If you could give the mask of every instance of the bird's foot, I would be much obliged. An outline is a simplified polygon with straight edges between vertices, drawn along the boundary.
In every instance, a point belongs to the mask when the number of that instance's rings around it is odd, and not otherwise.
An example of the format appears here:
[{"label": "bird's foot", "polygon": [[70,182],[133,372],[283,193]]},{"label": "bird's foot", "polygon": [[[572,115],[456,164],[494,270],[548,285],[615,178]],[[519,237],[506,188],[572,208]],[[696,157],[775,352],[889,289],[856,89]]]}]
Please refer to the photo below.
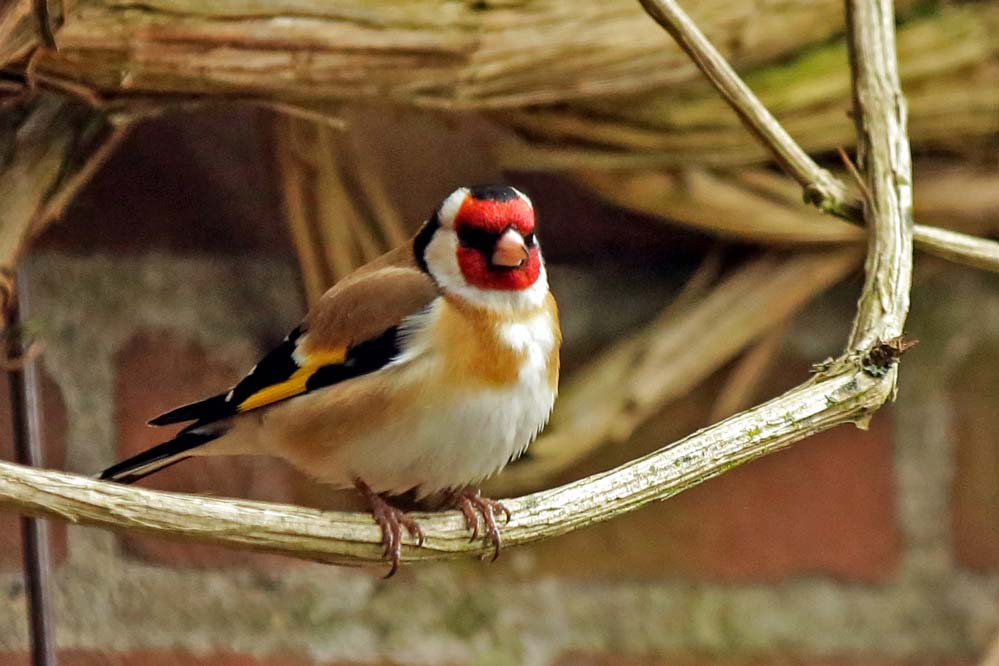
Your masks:
[{"label": "bird's foot", "polygon": [[424,542],[424,534],[418,523],[399,508],[393,506],[385,499],[376,493],[365,483],[359,479],[354,482],[357,490],[364,496],[368,503],[373,517],[382,530],[383,556],[390,562],[391,568],[384,578],[390,578],[397,572],[401,557],[402,535],[403,528],[416,540],[418,546],[422,546]]},{"label": "bird's foot", "polygon": [[502,543],[502,539],[495,515],[502,513],[505,518],[504,523],[509,523],[512,514],[501,502],[480,496],[478,489],[468,488],[455,491],[451,496],[451,501],[455,507],[461,510],[465,518],[467,526],[472,531],[471,542],[479,537],[481,524],[484,523],[484,536],[487,542],[494,546],[493,562],[498,558]]}]

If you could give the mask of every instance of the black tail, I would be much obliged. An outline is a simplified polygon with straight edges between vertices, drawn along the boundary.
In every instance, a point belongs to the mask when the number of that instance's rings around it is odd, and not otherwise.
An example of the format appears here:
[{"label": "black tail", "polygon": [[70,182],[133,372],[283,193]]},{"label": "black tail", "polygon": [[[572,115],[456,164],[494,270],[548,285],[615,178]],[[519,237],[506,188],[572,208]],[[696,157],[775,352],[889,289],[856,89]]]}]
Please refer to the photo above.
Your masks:
[{"label": "black tail", "polygon": [[156,446],[133,457],[118,463],[101,472],[99,479],[129,484],[190,457],[187,453],[192,449],[207,443],[221,436],[222,432],[195,432],[185,429],[173,439]]},{"label": "black tail", "polygon": [[232,416],[235,412],[233,405],[226,400],[226,394],[221,394],[199,401],[181,406],[160,415],[149,421],[149,425],[159,426],[190,421],[196,421],[209,422]]}]

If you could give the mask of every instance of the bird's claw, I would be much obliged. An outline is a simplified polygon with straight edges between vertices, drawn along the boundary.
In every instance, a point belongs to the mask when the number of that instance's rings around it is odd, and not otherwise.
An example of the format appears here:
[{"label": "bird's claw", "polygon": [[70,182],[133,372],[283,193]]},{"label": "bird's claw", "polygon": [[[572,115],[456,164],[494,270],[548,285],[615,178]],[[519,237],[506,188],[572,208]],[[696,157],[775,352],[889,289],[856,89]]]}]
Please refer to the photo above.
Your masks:
[{"label": "bird's claw", "polygon": [[502,538],[496,519],[496,515],[501,512],[504,516],[504,524],[510,523],[511,513],[501,502],[487,498],[482,497],[477,490],[465,489],[455,493],[454,500],[464,516],[468,527],[473,532],[469,541],[474,541],[479,538],[481,523],[485,525],[485,540],[494,546],[494,553],[491,561],[495,561],[498,557],[502,544]]},{"label": "bird's claw", "polygon": [[375,493],[363,482],[357,481],[355,485],[369,503],[371,513],[382,532],[383,556],[391,565],[390,569],[385,578],[393,577],[398,569],[401,558],[402,536],[402,530],[405,529],[411,537],[415,538],[418,546],[423,546],[425,537],[422,529],[417,522],[403,511],[393,506],[379,495]]}]

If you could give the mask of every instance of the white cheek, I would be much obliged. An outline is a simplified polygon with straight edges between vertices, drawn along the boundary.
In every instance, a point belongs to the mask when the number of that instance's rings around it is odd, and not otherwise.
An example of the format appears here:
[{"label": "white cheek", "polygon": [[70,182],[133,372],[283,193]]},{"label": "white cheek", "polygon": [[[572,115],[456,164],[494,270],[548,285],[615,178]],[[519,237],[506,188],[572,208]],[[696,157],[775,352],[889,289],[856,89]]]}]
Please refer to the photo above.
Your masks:
[{"label": "white cheek", "polygon": [[457,260],[458,242],[456,233],[442,227],[435,233],[424,254],[427,265],[432,276],[445,291],[455,291],[467,285]]}]

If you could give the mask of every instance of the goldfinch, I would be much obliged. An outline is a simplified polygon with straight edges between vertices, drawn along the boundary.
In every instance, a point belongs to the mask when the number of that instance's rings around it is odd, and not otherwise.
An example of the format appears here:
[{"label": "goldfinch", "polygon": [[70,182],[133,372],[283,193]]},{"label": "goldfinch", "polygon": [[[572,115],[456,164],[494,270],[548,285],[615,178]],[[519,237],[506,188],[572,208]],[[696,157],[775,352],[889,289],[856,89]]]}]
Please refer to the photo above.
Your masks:
[{"label": "goldfinch", "polygon": [[557,392],[561,338],[556,301],[551,293],[535,229],[535,213],[530,198],[511,186],[460,187],[443,201],[410,241],[353,272],[325,293],[304,320],[241,381],[223,393],[176,408],[149,421],[154,426],[190,422],[175,438],[104,470],[99,478],[127,484],[192,456],[256,454],[278,456],[336,488],[355,488],[365,497],[381,530],[391,576],[399,564],[403,528],[422,545],[423,535],[417,523],[385,498],[411,492],[418,498],[444,494],[463,514],[476,539],[482,518],[485,539],[499,552],[501,542],[496,513],[510,514],[501,503],[480,496],[476,486],[522,454],[548,421]]}]

